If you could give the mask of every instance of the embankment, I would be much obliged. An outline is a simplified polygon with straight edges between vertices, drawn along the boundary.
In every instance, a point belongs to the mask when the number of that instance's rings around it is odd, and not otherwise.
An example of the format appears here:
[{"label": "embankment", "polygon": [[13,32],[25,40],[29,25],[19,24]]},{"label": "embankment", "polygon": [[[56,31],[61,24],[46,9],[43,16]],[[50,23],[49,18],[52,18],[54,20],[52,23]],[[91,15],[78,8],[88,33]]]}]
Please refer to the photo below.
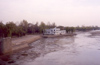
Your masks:
[{"label": "embankment", "polygon": [[13,38],[9,37],[1,39],[0,42],[0,55],[3,55],[11,53],[17,50],[19,50],[23,48],[29,47],[29,44],[37,40],[42,38],[41,35],[28,35],[21,37],[17,38]]},{"label": "embankment", "polygon": [[12,49],[13,51],[21,49],[27,47],[29,47],[29,44],[33,42],[42,38],[41,35],[28,35],[18,38],[12,39],[12,45],[13,43]]},{"label": "embankment", "polygon": [[65,36],[73,36],[77,34],[74,33],[71,33],[69,34],[58,35],[42,35],[43,38],[52,38]]},{"label": "embankment", "polygon": [[[14,38],[8,38],[2,39],[4,40],[0,42],[0,46],[1,52],[0,51],[1,54],[5,54],[9,52],[8,51],[12,51],[13,52],[17,50],[23,49],[24,48],[29,47],[29,44],[33,42],[42,38],[43,37],[48,37],[46,38],[51,37],[51,38],[54,37],[69,36],[72,36],[76,34],[67,34],[65,35],[42,35],[44,36],[38,35],[27,35],[22,37]],[[11,50],[9,50],[9,49],[10,49]]]},{"label": "embankment", "polygon": [[20,38],[18,38],[12,39],[12,45],[13,43],[12,48],[13,52],[15,50],[21,49],[27,47],[29,47],[29,44],[33,42],[42,38],[43,37],[48,37],[46,38],[51,37],[51,38],[54,37],[69,36],[77,35],[75,34],[67,34],[65,35],[41,35],[43,36],[39,35],[27,35]]}]

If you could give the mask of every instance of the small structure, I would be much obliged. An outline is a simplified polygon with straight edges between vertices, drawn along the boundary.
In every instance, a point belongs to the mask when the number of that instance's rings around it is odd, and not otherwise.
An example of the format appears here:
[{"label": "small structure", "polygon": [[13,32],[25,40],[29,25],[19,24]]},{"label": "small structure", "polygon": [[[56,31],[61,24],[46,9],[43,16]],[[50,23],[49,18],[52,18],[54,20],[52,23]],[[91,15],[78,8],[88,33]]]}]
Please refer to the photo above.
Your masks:
[{"label": "small structure", "polygon": [[8,53],[11,53],[12,51],[12,46],[11,37],[7,37],[7,38],[0,39],[0,55]]},{"label": "small structure", "polygon": [[60,30],[60,28],[58,28],[54,27],[56,28],[46,29],[44,30],[43,34],[46,35],[62,35],[66,34],[66,30]]},{"label": "small structure", "polygon": [[66,34],[66,30],[61,30],[61,34],[63,35]]}]

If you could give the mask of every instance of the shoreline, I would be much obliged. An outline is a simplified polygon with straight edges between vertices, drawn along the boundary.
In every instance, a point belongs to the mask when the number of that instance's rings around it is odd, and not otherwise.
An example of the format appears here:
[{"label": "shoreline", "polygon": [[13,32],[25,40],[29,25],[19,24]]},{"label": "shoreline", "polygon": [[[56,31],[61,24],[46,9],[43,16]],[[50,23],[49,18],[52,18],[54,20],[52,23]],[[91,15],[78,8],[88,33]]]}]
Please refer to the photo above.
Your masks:
[{"label": "shoreline", "polygon": [[73,36],[78,34],[72,33],[71,34],[67,34],[61,35],[42,35],[43,38],[53,38],[65,36]]},{"label": "shoreline", "polygon": [[29,47],[29,44],[38,40],[42,38],[53,38],[65,36],[73,36],[77,34],[67,34],[65,35],[27,35],[20,38],[19,38],[12,40],[13,48],[12,46],[13,50],[12,48],[13,51],[22,49],[26,47]]},{"label": "shoreline", "polygon": [[19,38],[17,38],[13,40],[12,38],[12,45],[13,43],[12,50],[14,51],[19,50],[24,48],[29,47],[29,44],[38,40],[42,38],[41,35],[27,35]]},{"label": "shoreline", "polygon": [[[65,35],[27,35],[20,37],[15,38],[11,38],[11,43],[12,41],[11,45],[12,43],[12,52],[10,53],[6,53],[2,55],[12,54],[15,50],[16,51],[20,50],[24,48],[28,48],[30,43],[31,43],[43,38],[53,38],[65,36],[73,36],[77,34],[67,34]],[[0,56],[2,56],[1,54]],[[46,36],[48,37],[45,37]]]},{"label": "shoreline", "polygon": [[[9,57],[11,57],[13,54],[16,54],[16,53],[19,54],[19,52],[23,51],[24,50],[26,49],[32,48],[28,45],[31,44],[33,42],[37,41],[38,40],[43,38],[42,35],[27,35],[19,38],[16,38],[16,39],[12,38],[12,44],[14,45],[12,47],[13,48],[13,52],[10,53],[7,53],[3,55],[0,55],[0,60],[1,60],[1,63],[3,61],[5,64],[6,62],[15,62],[15,60],[11,59]],[[43,52],[44,48],[43,46],[45,46],[45,44],[41,44],[41,43],[39,43],[37,44],[35,43],[35,44],[33,44],[34,46],[33,46],[33,51],[34,51],[34,58],[37,57],[37,55],[40,55],[41,54],[42,55],[42,54],[48,53],[48,52],[52,52],[62,48],[63,47],[59,46],[59,44],[51,44],[51,43],[48,43],[46,45],[47,46],[51,48],[54,47],[54,48],[57,47],[58,49],[55,49],[53,50],[53,49],[47,49],[46,52]],[[29,55],[27,53],[24,53],[25,52],[21,53],[21,55]],[[60,36],[56,36],[55,38],[58,38],[58,37],[63,37],[64,35],[62,36],[61,34]],[[53,47],[52,45],[54,45]],[[40,47],[38,48],[38,47]],[[37,51],[37,50],[39,50]],[[52,47],[51,47],[52,46]],[[51,50],[52,50],[52,51]],[[42,52],[43,52],[43,53]]]}]

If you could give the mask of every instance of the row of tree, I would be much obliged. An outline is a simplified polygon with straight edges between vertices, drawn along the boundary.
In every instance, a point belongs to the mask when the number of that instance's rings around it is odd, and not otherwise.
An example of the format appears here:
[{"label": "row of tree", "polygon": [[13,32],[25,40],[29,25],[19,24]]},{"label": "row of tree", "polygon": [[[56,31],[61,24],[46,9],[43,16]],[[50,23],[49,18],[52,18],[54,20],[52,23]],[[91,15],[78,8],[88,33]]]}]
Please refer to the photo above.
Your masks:
[{"label": "row of tree", "polygon": [[70,27],[58,26],[58,28],[66,30],[67,33],[73,33],[75,31],[83,31],[84,32],[94,30],[100,30],[100,27],[96,26],[83,26],[79,27],[81,26],[74,27]]},{"label": "row of tree", "polygon": [[100,28],[100,27],[96,26],[80,26],[82,27],[77,26],[76,29],[76,30],[81,31],[86,31],[95,30],[99,30]]},{"label": "row of tree", "polygon": [[37,21],[35,24],[29,23],[25,20],[24,20],[20,22],[21,23],[17,25],[16,23],[12,22],[8,22],[5,24],[1,22],[0,23],[0,37],[7,37],[18,36],[18,37],[28,34],[41,34],[45,28],[52,28],[56,26],[55,23],[50,24],[52,23],[45,24],[44,22],[41,22],[39,25]]},{"label": "row of tree", "polygon": [[61,29],[65,29],[67,33],[73,33],[75,30],[80,31],[84,31],[95,30],[100,29],[98,26],[86,26],[78,27],[80,26],[75,27],[71,27],[57,26],[55,25],[57,24],[53,23],[51,24],[49,21],[46,25],[44,22],[41,22],[39,25],[37,21],[35,24],[29,23],[25,20],[24,20],[20,22],[21,23],[17,25],[13,22],[8,22],[5,24],[1,22],[0,23],[0,37],[6,37],[19,36],[17,37],[23,36],[27,34],[39,34],[43,33],[44,28],[45,29],[57,27],[60,28]]}]

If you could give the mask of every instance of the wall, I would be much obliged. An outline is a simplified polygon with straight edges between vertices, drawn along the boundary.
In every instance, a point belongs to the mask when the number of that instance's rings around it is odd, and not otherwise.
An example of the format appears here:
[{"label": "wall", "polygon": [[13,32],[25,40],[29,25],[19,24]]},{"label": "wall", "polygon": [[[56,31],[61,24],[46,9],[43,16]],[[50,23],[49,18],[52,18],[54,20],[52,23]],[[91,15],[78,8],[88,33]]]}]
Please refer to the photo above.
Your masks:
[{"label": "wall", "polygon": [[10,37],[4,38],[0,40],[0,55],[4,54],[11,53],[16,50],[22,49],[30,46],[28,45],[33,42],[42,38],[41,36],[35,36],[37,37],[33,37],[26,40],[20,42],[16,45],[13,45],[13,43]]},{"label": "wall", "polygon": [[11,53],[12,51],[12,45],[11,38],[9,37],[5,38],[4,38],[0,40],[0,55],[8,53]]}]

